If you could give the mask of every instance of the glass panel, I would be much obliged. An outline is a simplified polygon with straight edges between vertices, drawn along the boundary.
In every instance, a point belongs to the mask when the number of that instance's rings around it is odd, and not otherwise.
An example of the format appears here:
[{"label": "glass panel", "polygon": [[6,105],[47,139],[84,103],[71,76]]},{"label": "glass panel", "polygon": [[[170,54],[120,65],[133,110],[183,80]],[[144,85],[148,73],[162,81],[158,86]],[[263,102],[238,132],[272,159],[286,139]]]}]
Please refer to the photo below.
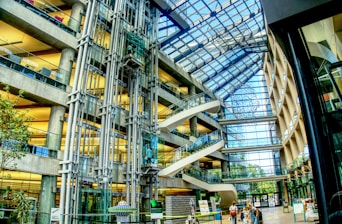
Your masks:
[{"label": "glass panel", "polygon": [[[342,175],[340,171],[342,167],[342,126],[341,113],[342,105],[341,94],[342,82],[341,75],[342,71],[341,52],[342,45],[340,36],[341,24],[340,24],[342,13],[308,25],[302,28],[307,47],[311,56],[310,60],[317,89],[319,94],[318,99],[320,100],[322,111],[322,121],[325,128],[324,132],[328,145],[321,149],[323,157],[320,162],[325,165],[324,172],[328,172],[335,176],[335,180],[328,179],[330,184],[324,190],[326,195],[327,201],[333,207],[328,207],[329,213],[337,211],[341,213],[342,205],[341,201]],[[309,190],[311,192],[310,188],[300,188],[297,192],[295,187],[292,190],[292,195],[299,198]],[[302,178],[297,180],[296,185],[308,185],[311,179],[310,174],[308,177]],[[330,168],[327,164],[328,163],[333,163]],[[307,155],[304,155],[304,161]]]},{"label": "glass panel", "polygon": [[[159,23],[159,32],[162,51],[167,53],[174,61],[181,65],[191,74],[198,79],[209,88],[221,95],[223,100],[227,100],[237,89],[251,78],[251,74],[254,74],[263,68],[263,53],[266,51],[267,43],[266,33],[264,29],[264,19],[260,1],[231,1],[227,2],[217,1],[191,0],[189,1],[170,1],[167,3],[171,4],[170,15],[177,14],[181,16],[182,20],[178,26],[172,26],[172,19],[166,18],[167,14],[162,16]],[[184,27],[188,26],[188,32],[186,29],[180,31],[175,27]],[[174,33],[174,38],[166,38]],[[229,71],[228,74],[232,79],[228,77],[225,71]]]}]

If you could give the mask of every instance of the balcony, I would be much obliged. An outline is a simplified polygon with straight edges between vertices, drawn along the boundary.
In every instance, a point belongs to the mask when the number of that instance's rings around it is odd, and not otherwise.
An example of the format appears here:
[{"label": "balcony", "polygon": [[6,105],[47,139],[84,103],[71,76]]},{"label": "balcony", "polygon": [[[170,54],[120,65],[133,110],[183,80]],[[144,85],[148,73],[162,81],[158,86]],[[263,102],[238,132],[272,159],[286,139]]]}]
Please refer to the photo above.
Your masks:
[{"label": "balcony", "polygon": [[74,21],[75,19],[69,16],[62,11],[62,10],[48,2],[41,1],[27,0],[13,0],[15,1],[31,11],[35,13],[41,17],[49,21],[60,28],[76,37],[76,31],[71,28],[67,25],[65,24],[71,23],[75,23],[79,24],[79,22]]},{"label": "balcony", "polygon": [[54,65],[49,62],[42,59],[24,50],[25,49],[18,48],[4,41],[0,40],[0,44],[7,46],[5,47],[0,47],[0,65],[11,69],[16,71],[28,77],[58,88],[64,91],[67,89],[67,85],[63,83],[63,75],[68,73],[62,69],[58,68],[58,66]]}]

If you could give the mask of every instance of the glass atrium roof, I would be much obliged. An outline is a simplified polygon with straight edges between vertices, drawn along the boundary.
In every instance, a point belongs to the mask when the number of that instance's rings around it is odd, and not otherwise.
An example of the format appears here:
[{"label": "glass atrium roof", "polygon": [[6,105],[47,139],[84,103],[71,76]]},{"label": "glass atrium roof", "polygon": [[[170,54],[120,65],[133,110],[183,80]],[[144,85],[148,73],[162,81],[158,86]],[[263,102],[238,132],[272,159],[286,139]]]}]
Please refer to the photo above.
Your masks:
[{"label": "glass atrium roof", "polygon": [[237,90],[262,69],[264,56],[267,49],[267,39],[262,8],[260,0],[155,0],[155,2],[162,13],[159,23],[159,38],[161,50],[172,58],[176,64],[177,63],[184,67],[190,74],[199,80],[208,88],[225,101]]}]

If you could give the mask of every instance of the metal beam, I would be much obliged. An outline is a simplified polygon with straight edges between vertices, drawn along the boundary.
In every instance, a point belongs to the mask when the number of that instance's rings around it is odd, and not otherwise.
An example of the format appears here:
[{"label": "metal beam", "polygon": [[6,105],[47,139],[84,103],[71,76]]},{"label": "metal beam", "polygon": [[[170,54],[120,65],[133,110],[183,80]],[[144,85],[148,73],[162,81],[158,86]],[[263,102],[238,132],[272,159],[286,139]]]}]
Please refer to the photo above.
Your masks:
[{"label": "metal beam", "polygon": [[[213,17],[216,17],[216,15],[224,11],[231,6],[232,2],[228,2],[222,6],[221,5],[214,10],[210,12],[205,15],[202,15],[200,20],[194,21],[192,28],[188,25],[187,27],[183,27],[178,25],[181,31],[174,34],[169,38],[161,42],[161,48],[165,46],[173,40],[175,39],[186,32],[191,29],[195,29],[200,26],[207,20]],[[168,16],[168,12],[169,13],[173,15],[174,11],[171,12],[171,7],[166,5],[168,4],[163,1],[164,0],[155,0],[155,3],[160,10],[164,12],[167,17],[172,21],[174,20],[172,18]],[[217,35],[213,35],[209,41],[209,38],[202,42],[202,47],[211,42],[215,40],[225,34],[229,31],[226,26],[223,23],[222,25],[223,28],[218,32],[217,31]],[[178,57],[177,61],[182,60],[181,56],[178,56]],[[242,25],[244,21],[243,20],[238,24]],[[237,25],[233,24],[234,28]],[[191,52],[186,52],[189,53],[193,53]],[[220,22],[218,18],[217,20]]]},{"label": "metal beam", "polygon": [[189,28],[189,24],[178,14],[174,11],[172,11],[172,9],[168,3],[166,1],[162,0],[155,0],[151,3],[154,3],[157,8],[165,15],[176,25],[182,30]]},{"label": "metal beam", "polygon": [[[188,56],[197,50],[206,46],[212,42],[214,42],[219,39],[221,39],[223,43],[221,47],[225,48],[226,47],[225,51],[220,51],[218,54],[214,55],[200,65],[193,68],[188,73],[193,73],[197,70],[203,67],[213,61],[217,60],[219,57],[232,50],[240,48],[243,49],[247,53],[251,53],[256,51],[252,49],[259,48],[258,52],[262,51],[263,52],[267,51],[267,39],[266,35],[257,38],[254,36],[262,31],[262,27],[258,27],[258,29],[253,30],[250,34],[241,38],[232,37],[234,40],[234,44],[224,44],[224,41],[230,42],[227,37],[222,37],[229,31],[225,29],[222,29],[223,33],[219,32],[219,34],[213,36],[199,43],[194,47],[174,58],[174,61],[177,62]],[[260,50],[263,46],[264,50]]]},{"label": "metal beam", "polygon": [[174,58],[174,62],[177,62],[183,58],[188,56],[192,53],[196,51],[197,49],[205,47],[204,46],[204,44],[200,43],[191,48],[186,51],[178,56]]},{"label": "metal beam", "polygon": [[282,144],[269,144],[271,145],[254,146],[250,146],[242,147],[244,146],[233,148],[224,148],[220,151],[223,153],[236,153],[247,152],[271,150],[278,150],[278,151],[282,149]]},{"label": "metal beam", "polygon": [[188,27],[187,29],[183,29],[178,31],[179,32],[175,32],[167,38],[161,41],[160,44],[160,48],[162,48],[168,44],[172,41],[185,33],[189,30],[190,30]]},{"label": "metal beam", "polygon": [[226,125],[241,124],[252,123],[259,122],[263,122],[276,121],[277,120],[277,116],[275,115],[269,115],[271,116],[261,117],[245,119],[219,119],[218,121],[220,125]]},{"label": "metal beam", "polygon": [[[235,86],[235,88],[231,91],[227,93],[224,97],[221,98],[224,100],[225,100],[235,93],[235,91],[237,91],[241,85],[239,86]],[[260,70],[259,68],[257,69],[250,74],[252,75],[246,76],[245,77],[245,78],[243,82],[242,81],[242,85],[243,85],[250,79],[255,75],[255,73],[259,71]]]},{"label": "metal beam", "polygon": [[[232,65],[238,62],[243,59],[243,58],[247,56],[247,55],[245,52],[244,54],[239,56],[235,58],[231,61],[230,61],[223,67],[219,70],[217,71],[215,71],[215,73],[207,77],[206,79],[202,80],[203,85],[204,84],[210,80],[211,79],[215,77],[225,71]],[[197,69],[199,69],[198,66]],[[196,70],[191,70],[194,71]]]},{"label": "metal beam", "polygon": [[[229,83],[235,79],[239,76],[240,76],[245,72],[250,69],[251,65],[254,64],[259,63],[262,58],[261,54],[260,53],[256,60],[254,61],[248,65],[246,65],[245,69],[243,71],[236,75],[231,77],[231,78],[222,83],[221,84],[218,88],[215,89],[215,92],[219,91],[221,89]],[[250,76],[246,76],[246,77],[250,77],[254,75],[254,73]]]}]

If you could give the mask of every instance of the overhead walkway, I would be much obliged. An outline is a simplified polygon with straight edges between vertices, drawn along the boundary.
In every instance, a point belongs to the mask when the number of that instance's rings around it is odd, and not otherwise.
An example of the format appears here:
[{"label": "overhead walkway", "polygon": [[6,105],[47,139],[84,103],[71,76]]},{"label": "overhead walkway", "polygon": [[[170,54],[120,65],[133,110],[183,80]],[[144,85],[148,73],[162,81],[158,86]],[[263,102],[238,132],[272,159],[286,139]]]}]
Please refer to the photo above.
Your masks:
[{"label": "overhead walkway", "polygon": [[223,153],[233,153],[250,152],[256,151],[271,150],[281,150],[283,146],[282,145],[281,143],[274,143],[275,144],[256,145],[246,146],[234,147],[224,148],[220,151]]},{"label": "overhead walkway", "polygon": [[[256,123],[273,123],[277,121],[277,116],[270,113],[267,113],[266,115],[258,117],[240,118],[242,119],[234,118],[224,118],[218,119],[218,123],[223,126],[227,126],[227,133],[233,138],[229,141],[225,142],[225,148],[221,152],[226,154],[233,153],[254,152],[268,150],[281,150],[283,147],[281,139],[277,137],[265,135],[265,137],[251,138],[252,139],[246,138],[246,134],[242,131],[239,132],[240,125],[247,125],[242,127],[249,128],[247,127],[252,126]],[[268,132],[260,128],[259,132]],[[238,127],[233,125],[239,125]]]},{"label": "overhead walkway", "polygon": [[226,125],[241,124],[257,122],[262,122],[275,121],[277,120],[277,116],[275,115],[270,115],[272,116],[267,116],[251,118],[243,119],[226,119],[228,118],[222,119],[218,119],[219,124],[222,125]]},{"label": "overhead walkway", "polygon": [[259,182],[275,180],[284,180],[288,178],[288,175],[284,174],[280,174],[278,175],[274,175],[259,177],[249,177],[241,178],[243,177],[233,178],[222,178],[222,182],[228,184],[248,183],[255,182]]},{"label": "overhead walkway", "polygon": [[233,200],[237,200],[237,192],[235,187],[233,184],[225,183],[209,183],[203,180],[201,180],[192,176],[188,174],[182,174],[182,179],[187,182],[202,188],[210,192],[218,192],[221,198],[220,205],[223,208],[228,207]]},{"label": "overhead walkway", "polygon": [[208,141],[201,145],[198,145],[197,142],[193,143],[193,144],[180,147],[171,153],[170,154],[174,157],[170,159],[171,163],[170,165],[163,169],[158,172],[158,175],[164,177],[170,177],[174,175],[180,171],[185,167],[198,160],[214,152],[223,148],[224,146],[224,141],[220,138],[219,138],[211,140],[209,138]]}]

